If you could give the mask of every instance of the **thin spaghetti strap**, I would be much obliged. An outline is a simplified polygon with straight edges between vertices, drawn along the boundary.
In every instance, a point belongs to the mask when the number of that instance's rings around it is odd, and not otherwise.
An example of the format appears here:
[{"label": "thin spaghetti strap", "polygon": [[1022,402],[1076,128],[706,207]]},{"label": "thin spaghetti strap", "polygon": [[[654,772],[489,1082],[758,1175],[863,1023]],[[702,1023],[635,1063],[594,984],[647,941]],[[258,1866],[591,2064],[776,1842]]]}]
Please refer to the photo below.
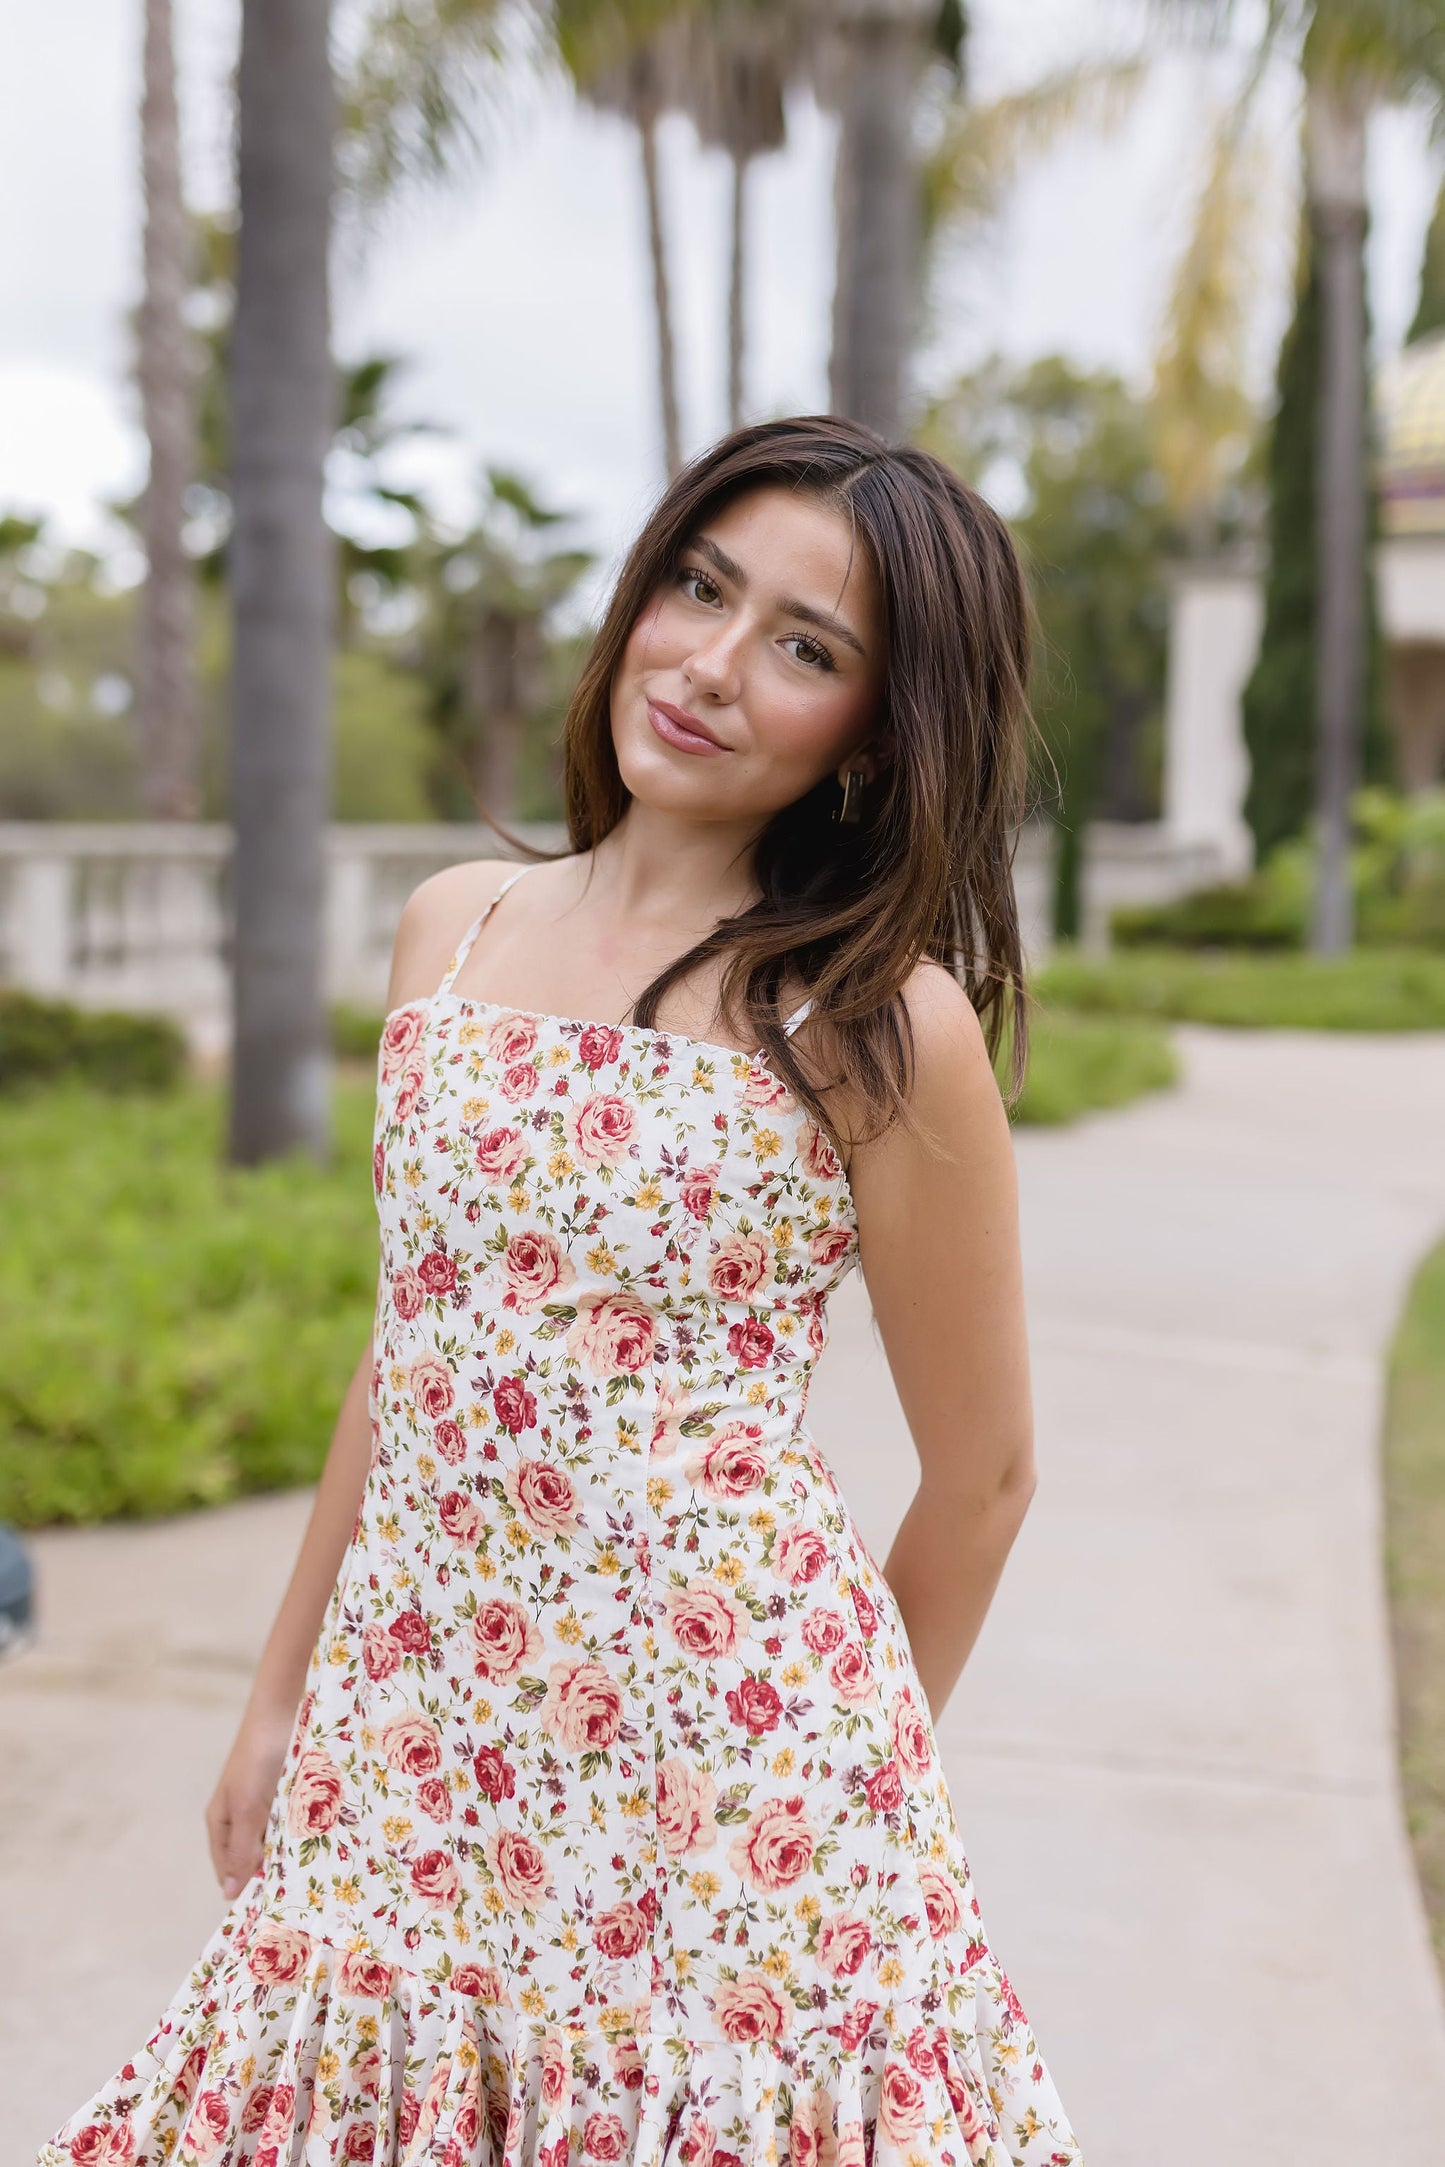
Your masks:
[{"label": "thin spaghetti strap", "polygon": [[525,873],[534,869],[533,865],[524,865],[506,879],[463,934],[451,958],[434,998],[449,991],[459,970],[487,919],[505,894]]},{"label": "thin spaghetti strap", "polygon": [[[790,1038],[794,1032],[805,1019],[813,1007],[813,1000],[810,996],[786,1019],[782,1027],[784,1035]],[[753,1060],[759,1060],[767,1049],[761,1048],[748,1057]]]}]

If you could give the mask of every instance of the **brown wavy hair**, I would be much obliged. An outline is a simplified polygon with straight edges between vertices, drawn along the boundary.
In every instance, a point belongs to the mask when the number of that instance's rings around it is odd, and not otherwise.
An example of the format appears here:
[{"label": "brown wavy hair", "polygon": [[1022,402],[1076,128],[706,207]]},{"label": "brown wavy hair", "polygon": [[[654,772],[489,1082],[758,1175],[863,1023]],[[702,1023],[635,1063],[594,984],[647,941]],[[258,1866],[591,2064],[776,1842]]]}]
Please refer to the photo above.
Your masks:
[{"label": "brown wavy hair", "polygon": [[[721,1001],[816,1121],[833,1131],[820,1091],[847,1077],[871,1136],[908,1115],[914,1041],[901,987],[921,958],[934,957],[958,977],[982,1021],[991,1054],[1012,1022],[1011,1106],[1021,1088],[1027,1060],[1026,1000],[1012,863],[1025,806],[1033,726],[1026,695],[1033,617],[1019,557],[1002,517],[935,457],[838,416],[806,416],[761,423],[733,432],[688,465],[668,487],[629,552],[565,718],[565,814],[574,851],[589,851],[620,821],[630,800],[613,751],[610,705],[614,676],[630,631],[700,529],[740,494],[771,485],[803,491],[841,509],[870,557],[881,590],[888,664],[877,730],[886,758],[855,825],[834,821],[840,790],[834,774],[773,816],[754,847],[760,900],[717,926],[654,978],[634,1004],[634,1021],[652,1029],[665,990],[704,962],[722,958]],[[832,1034],[837,1073],[821,1086],[782,1030],[781,996],[788,973],[798,976]]]}]

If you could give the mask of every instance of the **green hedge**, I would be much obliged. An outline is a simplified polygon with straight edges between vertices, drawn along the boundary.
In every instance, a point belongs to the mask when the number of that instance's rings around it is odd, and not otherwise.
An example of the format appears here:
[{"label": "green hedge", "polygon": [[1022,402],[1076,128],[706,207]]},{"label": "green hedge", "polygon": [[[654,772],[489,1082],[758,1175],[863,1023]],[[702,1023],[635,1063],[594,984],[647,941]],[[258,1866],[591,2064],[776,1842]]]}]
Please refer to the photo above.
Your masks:
[{"label": "green hedge", "polygon": [[6,1101],[0,1114],[0,1189],[6,1200],[0,1247],[0,1517],[21,1525],[160,1514],[314,1480],[321,1466],[346,1382],[366,1341],[375,1296],[377,1245],[369,1162],[373,1096],[369,1083],[337,1089],[337,1162],[323,1170],[302,1159],[247,1171],[222,1164],[223,1100],[217,1088],[192,1086],[166,1098],[104,1098],[70,1081]]},{"label": "green hedge", "polygon": [[1168,947],[1139,947],[1101,957],[1059,949],[1033,979],[1034,991],[1048,1004],[1094,1015],[1189,1020],[1234,1027],[1339,1029],[1351,1031],[1445,1029],[1445,956],[1417,950],[1361,949],[1336,958],[1191,952]]},{"label": "green hedge", "polygon": [[177,1083],[186,1068],[186,1044],[181,1030],[169,1019],[110,1011],[90,1012],[63,1002],[48,1001],[16,990],[0,989],[0,1092],[10,1092],[38,1082],[72,1075],[109,1092],[168,1090]]}]

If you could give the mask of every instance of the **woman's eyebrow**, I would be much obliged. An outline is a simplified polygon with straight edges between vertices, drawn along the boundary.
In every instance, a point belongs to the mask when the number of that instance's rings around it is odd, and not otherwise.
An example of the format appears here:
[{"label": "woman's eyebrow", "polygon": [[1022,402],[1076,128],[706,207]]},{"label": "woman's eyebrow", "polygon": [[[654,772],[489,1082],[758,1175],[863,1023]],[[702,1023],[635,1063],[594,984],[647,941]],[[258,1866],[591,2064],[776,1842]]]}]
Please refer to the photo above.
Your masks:
[{"label": "woman's eyebrow", "polygon": [[[794,598],[779,597],[778,607],[781,613],[830,632],[866,660],[866,649],[847,623],[836,615]],[[741,566],[707,535],[697,534],[690,545],[710,560],[715,567],[739,589],[745,590],[748,585],[747,575]]]}]

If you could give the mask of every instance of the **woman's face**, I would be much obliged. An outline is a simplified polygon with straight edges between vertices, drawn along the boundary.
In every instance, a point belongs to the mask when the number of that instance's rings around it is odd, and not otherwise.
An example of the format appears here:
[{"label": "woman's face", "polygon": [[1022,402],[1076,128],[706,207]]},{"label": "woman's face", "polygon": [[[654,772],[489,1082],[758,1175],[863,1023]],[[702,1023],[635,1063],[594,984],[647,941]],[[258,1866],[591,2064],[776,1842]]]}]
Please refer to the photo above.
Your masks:
[{"label": "woman's face", "polygon": [[653,595],[629,635],[613,681],[611,707],[613,739],[623,783],[639,802],[685,817],[762,823],[829,775],[856,766],[870,779],[880,763],[870,740],[887,672],[882,614],[873,567],[842,511],[816,497],[767,485],[738,498],[707,521],[682,549],[676,576]]}]

